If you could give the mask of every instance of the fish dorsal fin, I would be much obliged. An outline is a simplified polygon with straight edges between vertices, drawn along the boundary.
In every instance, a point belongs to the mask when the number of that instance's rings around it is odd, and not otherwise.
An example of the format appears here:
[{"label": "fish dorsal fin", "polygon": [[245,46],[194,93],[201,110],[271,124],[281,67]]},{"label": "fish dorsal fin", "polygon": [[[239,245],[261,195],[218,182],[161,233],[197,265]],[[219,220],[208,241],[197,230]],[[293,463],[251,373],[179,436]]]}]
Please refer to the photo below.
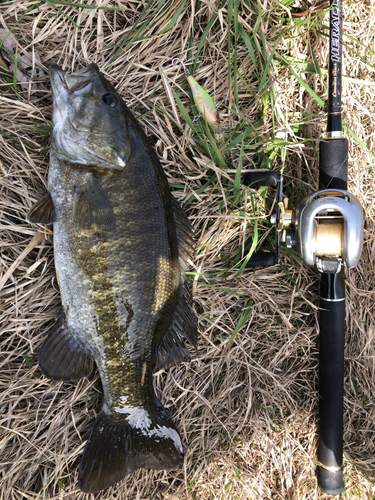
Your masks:
[{"label": "fish dorsal fin", "polygon": [[195,248],[195,244],[194,233],[190,222],[188,218],[177,200],[172,196],[172,202],[175,222],[176,226],[178,243],[179,254],[179,258],[182,271],[185,272],[187,267],[186,263],[188,258],[191,258]]},{"label": "fish dorsal fin", "polygon": [[190,361],[190,353],[186,344],[187,343],[196,350],[197,346],[197,318],[192,306],[192,299],[190,287],[186,278],[182,283],[180,291],[180,295],[176,310],[173,319],[169,328],[156,348],[155,363],[158,369],[165,369],[184,361]]},{"label": "fish dorsal fin", "polygon": [[178,302],[173,319],[169,328],[157,346],[156,350],[155,363],[159,369],[165,369],[178,363],[190,360],[190,353],[186,345],[186,341],[193,348],[197,349],[197,318],[192,306],[192,296],[188,280],[185,273],[187,266],[187,259],[191,257],[195,247],[194,234],[189,220],[176,199],[172,195],[172,201],[174,212],[174,216],[177,232],[179,256],[179,260],[181,271],[181,283]]},{"label": "fish dorsal fin", "polygon": [[55,212],[53,204],[50,193],[48,191],[30,210],[26,218],[28,222],[36,224],[42,224],[47,225],[52,224],[55,220]]},{"label": "fish dorsal fin", "polygon": [[75,224],[84,235],[91,236],[96,233],[100,237],[110,237],[115,233],[116,227],[115,215],[110,201],[106,193],[102,187],[97,177],[93,173],[84,184],[76,186],[73,204],[73,216]]},{"label": "fish dorsal fin", "polygon": [[43,344],[39,353],[38,360],[39,366],[44,375],[54,380],[65,381],[71,381],[80,379],[89,375],[93,369],[93,358],[90,352],[83,347],[72,333],[66,324],[64,311],[62,307],[57,316],[56,321],[50,330],[47,338]]}]

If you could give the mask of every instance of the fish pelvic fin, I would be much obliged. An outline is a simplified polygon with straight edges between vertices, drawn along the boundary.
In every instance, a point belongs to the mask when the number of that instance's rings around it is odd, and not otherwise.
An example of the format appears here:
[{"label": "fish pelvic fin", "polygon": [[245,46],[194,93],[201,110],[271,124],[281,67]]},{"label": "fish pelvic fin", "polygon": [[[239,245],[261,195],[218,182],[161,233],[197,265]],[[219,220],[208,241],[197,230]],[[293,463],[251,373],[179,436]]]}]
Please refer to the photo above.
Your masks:
[{"label": "fish pelvic fin", "polygon": [[152,408],[138,407],[122,407],[113,419],[104,405],[94,423],[91,433],[85,448],[79,470],[79,487],[83,492],[95,493],[107,488],[122,480],[125,476],[140,468],[156,470],[163,470],[173,468],[181,465],[184,455],[180,436],[169,416],[159,400],[155,396]]},{"label": "fish pelvic fin", "polygon": [[52,224],[55,220],[55,212],[53,204],[50,193],[48,191],[30,210],[26,218],[28,222],[35,224],[39,224],[48,225]]},{"label": "fish pelvic fin", "polygon": [[56,321],[50,330],[47,338],[43,344],[39,352],[38,359],[39,366],[44,375],[53,380],[66,381],[72,381],[80,379],[87,376],[92,372],[94,363],[91,353],[82,346],[66,324],[64,308],[61,308],[57,316]]}]

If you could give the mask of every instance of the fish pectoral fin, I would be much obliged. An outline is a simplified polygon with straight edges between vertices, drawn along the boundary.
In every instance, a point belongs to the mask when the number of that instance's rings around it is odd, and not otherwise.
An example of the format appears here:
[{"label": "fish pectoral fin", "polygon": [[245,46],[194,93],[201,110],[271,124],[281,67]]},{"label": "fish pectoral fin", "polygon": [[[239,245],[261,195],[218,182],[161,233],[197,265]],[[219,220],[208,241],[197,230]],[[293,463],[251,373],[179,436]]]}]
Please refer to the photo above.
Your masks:
[{"label": "fish pectoral fin", "polygon": [[183,272],[186,271],[187,267],[186,263],[188,258],[191,258],[193,254],[195,249],[195,245],[194,232],[190,222],[188,218],[177,200],[172,196],[172,202],[175,222],[176,226],[178,243],[179,257],[180,266]]},{"label": "fish pectoral fin", "polygon": [[55,323],[49,331],[48,335],[39,352],[38,359],[39,366],[44,375],[54,380],[65,381],[69,381],[78,380],[89,375],[93,371],[94,361],[91,353],[82,346],[74,335],[70,332],[69,327],[66,325],[64,309],[62,307],[59,312]]},{"label": "fish pectoral fin", "polygon": [[115,215],[110,201],[106,193],[100,183],[97,177],[93,173],[85,183],[76,187],[73,203],[73,218],[76,225],[84,235],[91,236],[97,233],[98,237],[109,237],[115,233],[116,227]]},{"label": "fish pectoral fin", "polygon": [[155,363],[158,369],[165,369],[184,361],[190,361],[190,353],[186,345],[186,342],[195,349],[197,348],[197,318],[192,306],[192,300],[190,287],[188,282],[185,278],[181,286],[179,299],[173,319],[169,328],[159,343],[156,348]]},{"label": "fish pectoral fin", "polygon": [[35,224],[42,224],[47,225],[52,224],[55,220],[55,212],[53,204],[50,193],[48,192],[31,208],[26,218],[28,222]]},{"label": "fish pectoral fin", "polygon": [[121,408],[121,413],[116,413],[112,419],[110,413],[102,409],[94,423],[86,445],[80,466],[78,480],[80,489],[84,492],[95,493],[107,488],[122,480],[125,476],[140,468],[156,470],[164,470],[173,468],[181,465],[184,455],[180,436],[169,416],[159,400],[154,396],[154,403],[145,407],[129,407],[126,413],[127,408]]}]

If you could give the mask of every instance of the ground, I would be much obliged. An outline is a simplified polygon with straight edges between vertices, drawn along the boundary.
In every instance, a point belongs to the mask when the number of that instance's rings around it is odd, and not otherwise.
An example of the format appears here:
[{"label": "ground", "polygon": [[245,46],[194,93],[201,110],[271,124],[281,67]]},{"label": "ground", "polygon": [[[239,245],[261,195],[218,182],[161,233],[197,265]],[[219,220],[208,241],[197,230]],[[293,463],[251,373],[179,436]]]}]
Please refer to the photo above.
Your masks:
[{"label": "ground", "polygon": [[[272,246],[273,234],[269,221],[274,199],[273,189],[256,192],[241,183],[241,169],[271,168],[285,175],[286,192],[292,204],[318,188],[318,141],[325,136],[328,56],[328,5],[286,0],[166,1],[84,0],[80,3],[36,0],[0,3],[0,114],[1,336],[0,374],[1,499],[99,500],[184,499],[329,499],[319,491],[315,475],[316,465],[318,393],[318,273],[304,267],[296,253],[282,249],[281,265],[253,270],[242,267],[254,245]],[[199,322],[199,348],[190,362],[154,375],[156,391],[182,434],[186,461],[181,469],[164,472],[139,471],[114,487],[95,495],[83,495],[77,485],[78,467],[90,428],[101,407],[101,386],[97,373],[77,383],[53,383],[38,370],[37,354],[59,309],[60,299],[53,258],[52,231],[26,223],[27,210],[45,193],[48,165],[51,100],[48,67],[55,62],[70,72],[85,66],[94,61],[114,85],[145,130],[165,169],[174,196],[181,202],[197,233],[197,251],[189,270]],[[344,425],[345,498],[374,499],[375,463],[375,398],[374,237],[375,7],[372,1],[356,1],[344,3],[343,94],[342,98],[344,134],[349,140],[349,190],[361,201],[365,216],[363,251],[358,267],[345,271],[347,300],[346,319]],[[174,57],[186,61],[191,72],[216,102],[225,139],[220,146],[196,113],[181,64],[171,64]]]}]

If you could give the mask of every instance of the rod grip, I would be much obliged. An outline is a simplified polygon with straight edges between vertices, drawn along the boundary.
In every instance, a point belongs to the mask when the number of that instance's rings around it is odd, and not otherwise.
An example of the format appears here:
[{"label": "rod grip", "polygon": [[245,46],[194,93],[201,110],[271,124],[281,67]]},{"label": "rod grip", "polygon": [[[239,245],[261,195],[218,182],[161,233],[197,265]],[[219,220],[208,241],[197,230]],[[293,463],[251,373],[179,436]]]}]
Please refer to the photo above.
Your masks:
[{"label": "rod grip", "polygon": [[319,166],[320,170],[319,181],[319,189],[336,189],[347,190],[348,166],[348,140],[345,138],[338,137],[340,138],[330,138],[320,142],[320,149]]},{"label": "rod grip", "polygon": [[341,274],[322,274],[320,307],[321,307],[319,322],[320,330],[319,365],[319,439],[318,458],[322,466],[318,466],[318,483],[321,490],[332,495],[338,495],[344,490],[343,471],[343,398],[344,364],[345,311],[345,301],[343,277]]}]

